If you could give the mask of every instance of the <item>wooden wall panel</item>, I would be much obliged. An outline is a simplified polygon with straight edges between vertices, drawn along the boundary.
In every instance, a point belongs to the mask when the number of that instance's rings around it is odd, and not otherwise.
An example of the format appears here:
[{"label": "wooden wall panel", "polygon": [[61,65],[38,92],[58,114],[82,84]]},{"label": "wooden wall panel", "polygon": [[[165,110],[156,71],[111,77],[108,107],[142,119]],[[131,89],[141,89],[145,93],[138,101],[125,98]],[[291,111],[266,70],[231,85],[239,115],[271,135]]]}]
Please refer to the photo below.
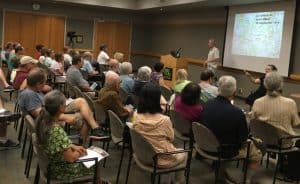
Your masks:
[{"label": "wooden wall panel", "polygon": [[20,33],[21,33],[20,37],[20,41],[19,41],[25,49],[25,53],[27,54],[34,55],[35,51],[35,42],[36,37],[35,22],[35,17],[37,16],[30,14],[22,14],[20,24],[21,24]]},{"label": "wooden wall panel", "polygon": [[119,23],[118,25],[117,23],[116,33],[115,46],[115,50],[120,52],[124,53],[124,57],[125,61],[128,61],[129,56],[129,52],[131,36],[131,28],[130,24]]},{"label": "wooden wall panel", "polygon": [[20,16],[18,13],[12,12],[5,12],[4,31],[4,39],[3,37],[4,43],[3,42],[4,46],[7,42],[12,42],[19,41],[20,39],[21,32],[20,31],[21,24],[20,23]]},{"label": "wooden wall panel", "polygon": [[36,30],[36,40],[35,44],[42,44],[46,46],[49,46],[50,44],[50,32],[51,18],[50,16],[46,16],[40,15],[42,16],[37,16],[36,19],[35,32]]},{"label": "wooden wall panel", "polygon": [[16,12],[6,11],[4,17],[5,17],[4,32],[4,44],[9,41],[13,41],[20,42],[25,49],[25,54],[27,55],[34,56],[35,52],[35,48],[36,44],[42,44],[49,48],[55,49],[53,50],[58,51],[62,51],[64,46],[65,24],[65,18],[56,16],[27,13]]},{"label": "wooden wall panel", "polygon": [[56,51],[62,51],[64,46],[65,25],[65,21],[64,17],[51,17],[51,21],[50,38],[50,48],[54,49]]},{"label": "wooden wall panel", "polygon": [[126,24],[119,22],[97,22],[96,21],[94,33],[95,31],[94,48],[94,57],[96,58],[99,53],[99,46],[105,42],[108,46],[108,53],[110,57],[113,57],[113,53],[117,51],[121,52],[125,54],[125,59],[127,60],[129,53],[130,42],[131,36],[131,26],[130,24]]}]

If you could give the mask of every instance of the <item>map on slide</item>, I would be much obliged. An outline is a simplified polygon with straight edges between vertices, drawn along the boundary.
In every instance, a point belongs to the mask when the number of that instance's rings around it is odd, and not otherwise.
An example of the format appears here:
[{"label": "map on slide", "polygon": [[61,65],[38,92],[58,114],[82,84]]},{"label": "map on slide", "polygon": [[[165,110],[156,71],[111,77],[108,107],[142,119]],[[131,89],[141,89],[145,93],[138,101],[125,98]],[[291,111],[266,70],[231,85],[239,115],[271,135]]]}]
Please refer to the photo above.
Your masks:
[{"label": "map on slide", "polygon": [[279,58],[280,56],[281,45],[283,30],[284,15],[284,11],[273,11],[269,12],[262,12],[248,13],[236,14],[235,17],[233,36],[232,45],[232,54],[237,55],[273,58]]}]

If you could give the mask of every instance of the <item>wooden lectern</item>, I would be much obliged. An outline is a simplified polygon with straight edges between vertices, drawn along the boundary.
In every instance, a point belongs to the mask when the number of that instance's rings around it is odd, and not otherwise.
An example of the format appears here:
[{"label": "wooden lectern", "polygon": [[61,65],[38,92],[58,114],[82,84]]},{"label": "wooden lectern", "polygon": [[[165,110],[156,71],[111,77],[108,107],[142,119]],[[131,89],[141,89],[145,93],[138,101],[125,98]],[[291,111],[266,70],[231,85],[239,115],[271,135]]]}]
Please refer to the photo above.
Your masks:
[{"label": "wooden lectern", "polygon": [[165,67],[163,72],[164,78],[164,82],[168,87],[172,87],[175,85],[176,79],[176,73],[178,69],[182,69],[182,68],[187,70],[188,63],[187,63],[186,59],[182,58],[176,58],[170,55],[170,54],[168,55],[162,55],[161,58],[161,62],[164,63],[164,67]]}]

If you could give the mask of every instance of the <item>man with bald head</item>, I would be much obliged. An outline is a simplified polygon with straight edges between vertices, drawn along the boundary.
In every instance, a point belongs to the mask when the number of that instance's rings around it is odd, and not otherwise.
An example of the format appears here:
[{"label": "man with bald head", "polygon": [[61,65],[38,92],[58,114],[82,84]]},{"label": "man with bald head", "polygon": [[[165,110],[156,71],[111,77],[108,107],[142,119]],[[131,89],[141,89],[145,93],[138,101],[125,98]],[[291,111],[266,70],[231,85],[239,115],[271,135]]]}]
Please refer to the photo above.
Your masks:
[{"label": "man with bald head", "polygon": [[119,95],[120,85],[121,81],[119,76],[116,72],[112,71],[108,71],[106,74],[104,87],[100,90],[98,103],[102,104],[105,109],[107,110],[111,110],[118,115],[118,116],[121,120],[125,120],[132,114],[133,110],[133,109],[124,106]]}]

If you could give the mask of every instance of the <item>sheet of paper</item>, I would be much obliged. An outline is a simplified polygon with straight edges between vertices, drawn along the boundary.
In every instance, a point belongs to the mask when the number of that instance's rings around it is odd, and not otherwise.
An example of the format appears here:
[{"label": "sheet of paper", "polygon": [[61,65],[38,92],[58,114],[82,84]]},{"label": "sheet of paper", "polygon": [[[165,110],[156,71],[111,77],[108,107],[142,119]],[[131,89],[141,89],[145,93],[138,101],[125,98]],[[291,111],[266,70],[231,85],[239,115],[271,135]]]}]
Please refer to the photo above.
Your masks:
[{"label": "sheet of paper", "polygon": [[[98,160],[98,162],[108,156],[110,155],[104,150],[100,148],[93,146],[87,149],[87,155],[80,157],[79,160],[87,159],[92,158],[97,158]],[[94,161],[91,161],[87,162],[83,162],[84,165],[88,168],[89,168],[96,164],[95,163]]]},{"label": "sheet of paper", "polygon": [[67,99],[66,100],[66,106],[67,106],[75,99],[69,98]]}]

